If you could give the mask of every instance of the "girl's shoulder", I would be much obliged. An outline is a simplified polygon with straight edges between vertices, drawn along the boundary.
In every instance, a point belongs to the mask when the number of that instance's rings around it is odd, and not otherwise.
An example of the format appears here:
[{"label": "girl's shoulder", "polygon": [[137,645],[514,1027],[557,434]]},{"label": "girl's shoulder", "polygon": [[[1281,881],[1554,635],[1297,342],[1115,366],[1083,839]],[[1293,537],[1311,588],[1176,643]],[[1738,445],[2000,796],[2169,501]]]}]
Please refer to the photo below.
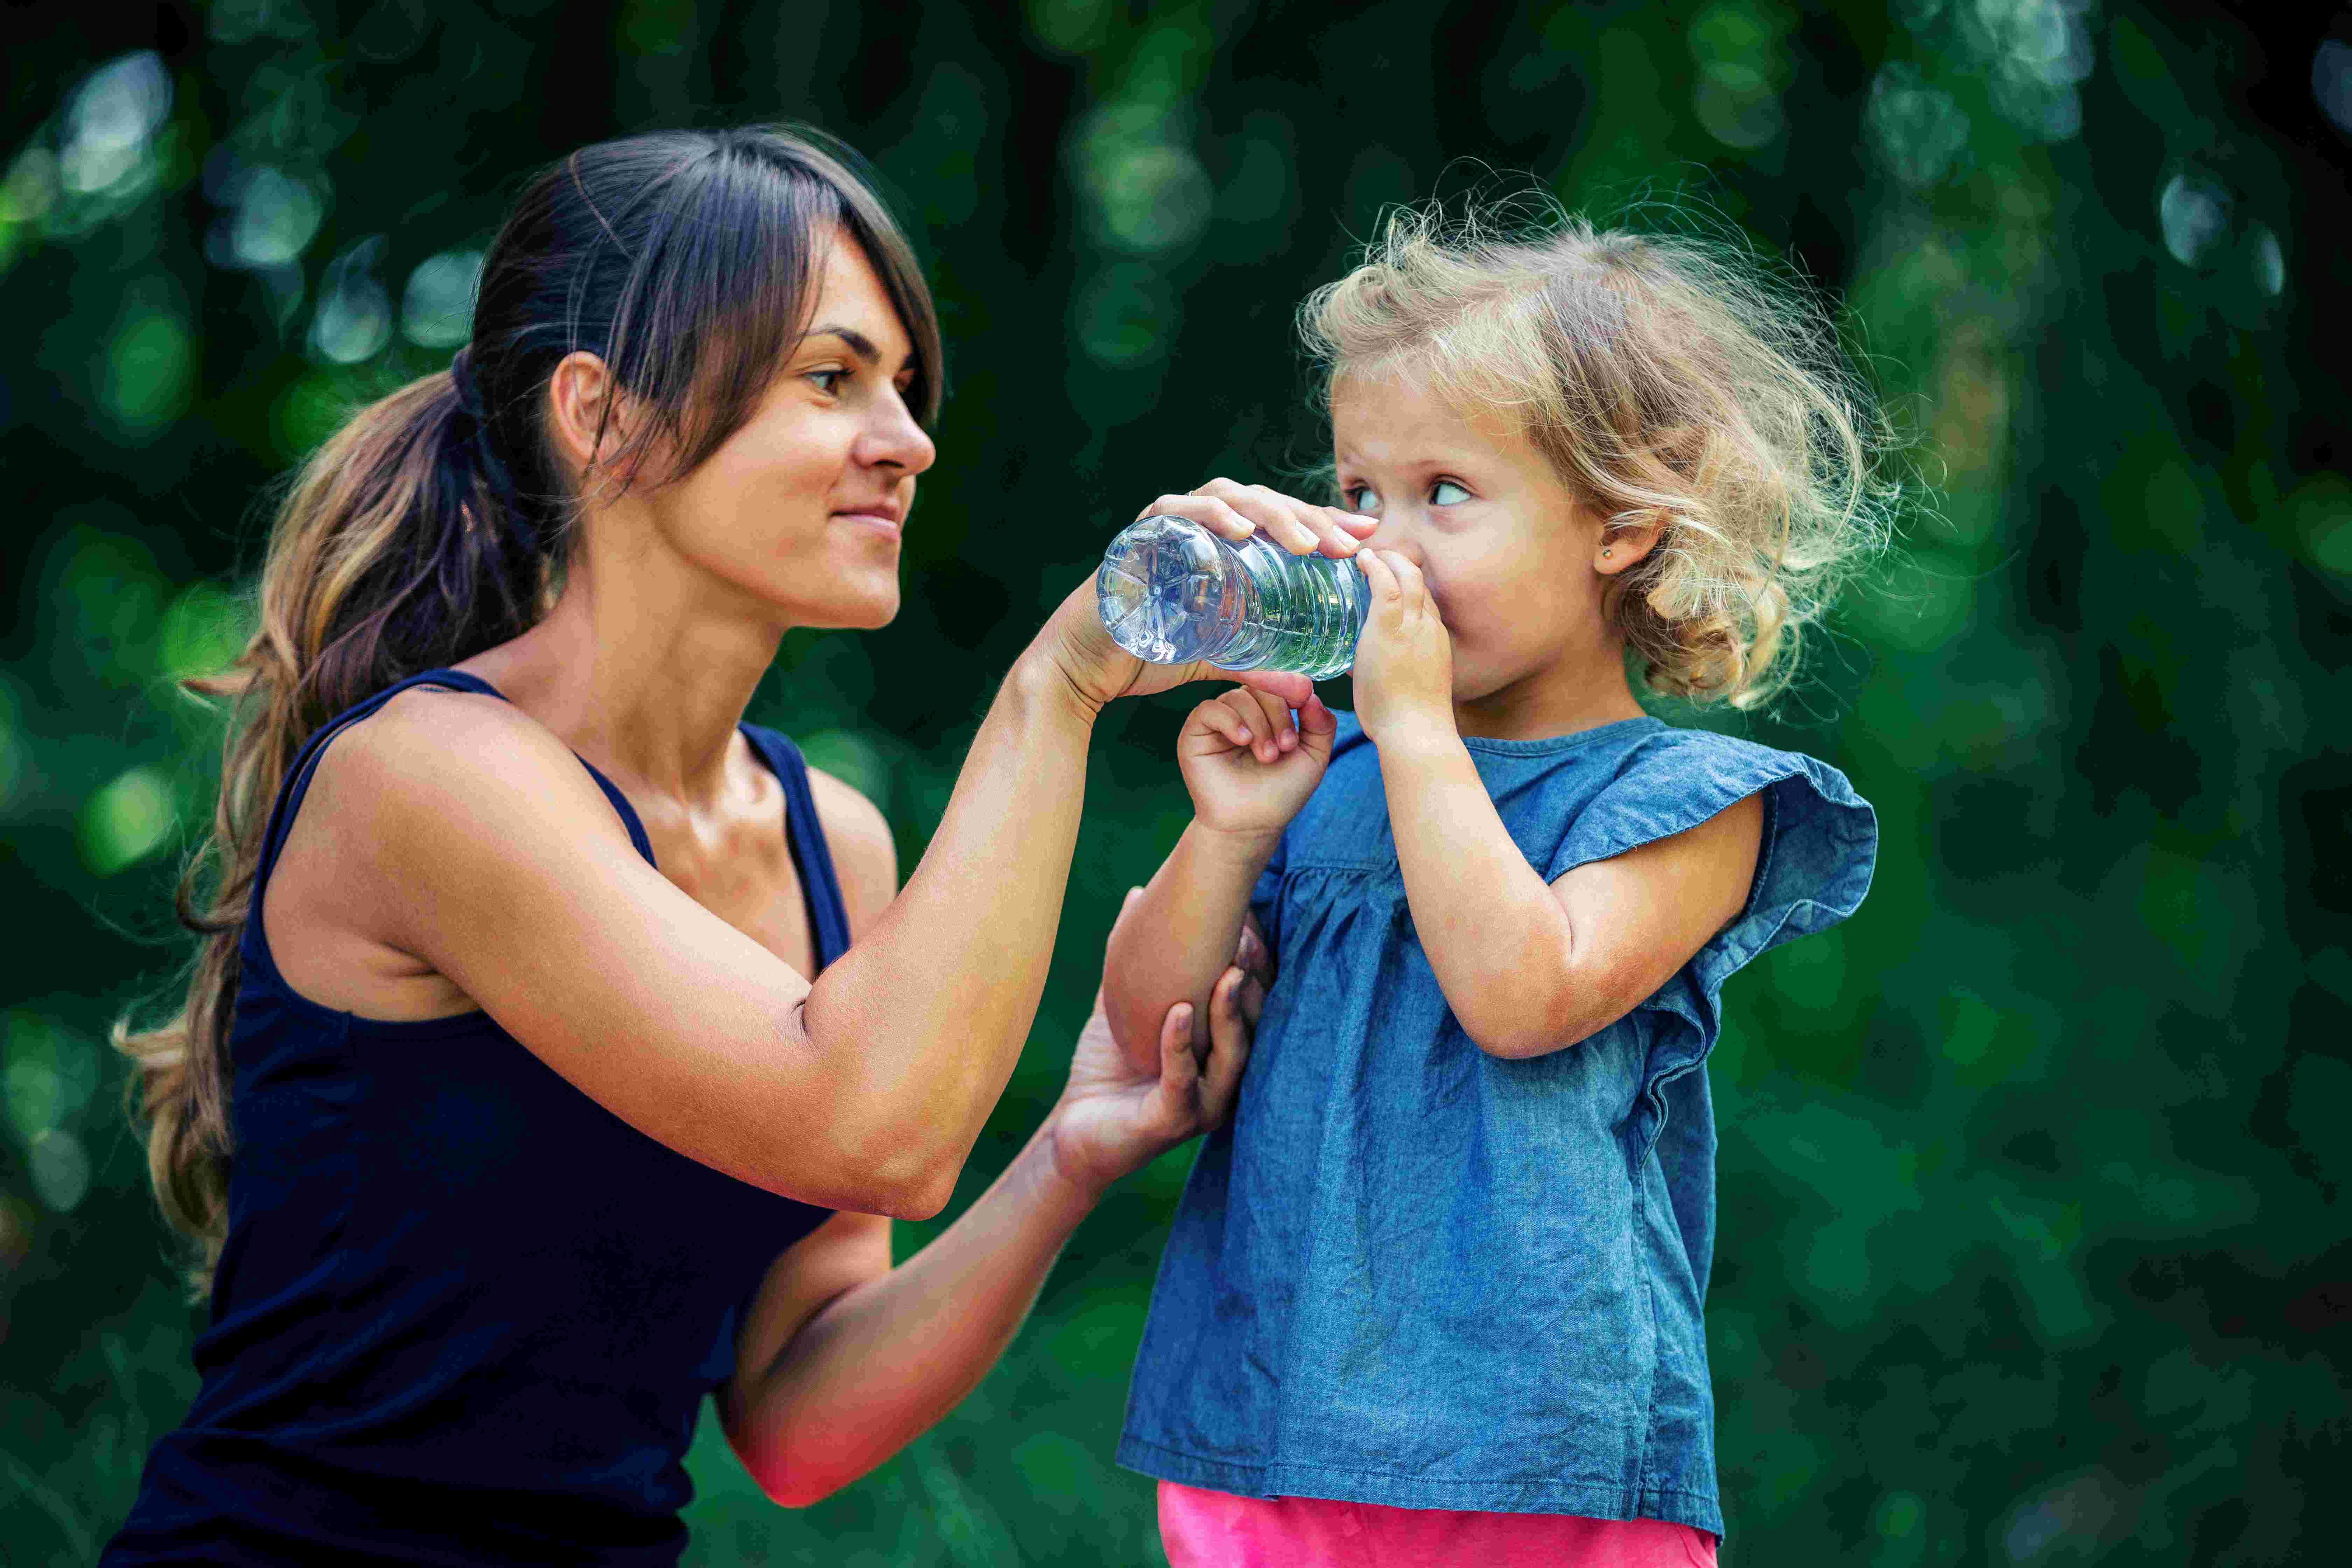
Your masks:
[{"label": "girl's shoulder", "polygon": [[1546,873],[1550,880],[1582,864],[1610,858],[1696,826],[1750,795],[1761,796],[1766,816],[1748,907],[1700,956],[1715,961],[1716,981],[1764,949],[1843,920],[1859,907],[1874,878],[1878,836],[1875,812],[1841,770],[1811,755],[1714,731],[1660,724],[1625,749],[1608,781],[1593,791],[1568,824]]},{"label": "girl's shoulder", "polygon": [[1842,771],[1811,755],[1710,731],[1651,722],[1638,734],[1630,735],[1609,760],[1606,778],[1594,779],[1567,839],[1580,858],[1559,868],[1616,854],[1696,826],[1750,795],[1765,795],[1768,811],[1784,829],[1804,822],[1837,828],[1841,837],[1875,847],[1875,814]]}]

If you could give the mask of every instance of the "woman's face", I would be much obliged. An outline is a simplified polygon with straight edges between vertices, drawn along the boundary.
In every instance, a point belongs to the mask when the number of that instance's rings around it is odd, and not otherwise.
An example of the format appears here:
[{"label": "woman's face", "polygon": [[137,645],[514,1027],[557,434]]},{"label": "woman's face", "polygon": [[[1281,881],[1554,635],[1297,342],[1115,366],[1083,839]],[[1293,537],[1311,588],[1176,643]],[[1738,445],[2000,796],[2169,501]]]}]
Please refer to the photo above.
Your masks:
[{"label": "woman's face", "polygon": [[907,403],[916,373],[913,347],[884,286],[854,237],[837,228],[824,246],[806,334],[793,345],[751,416],[685,479],[644,491],[658,531],[679,554],[799,626],[866,628],[887,624],[899,608],[898,565],[902,529],[914,500],[917,477],[935,460],[935,446]]}]

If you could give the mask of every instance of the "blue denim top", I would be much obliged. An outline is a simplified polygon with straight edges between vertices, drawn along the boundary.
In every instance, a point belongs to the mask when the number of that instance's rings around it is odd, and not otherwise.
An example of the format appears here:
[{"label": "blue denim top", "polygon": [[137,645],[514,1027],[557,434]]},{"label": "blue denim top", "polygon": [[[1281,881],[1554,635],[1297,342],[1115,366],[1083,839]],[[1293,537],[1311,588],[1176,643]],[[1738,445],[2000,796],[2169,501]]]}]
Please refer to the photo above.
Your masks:
[{"label": "blue denim top", "polygon": [[1715,1130],[1703,1061],[1717,1036],[1722,982],[1760,952],[1846,918],[1864,897],[1875,857],[1875,816],[1840,773],[1811,758],[1643,717],[1546,741],[1465,742],[1514,842],[1547,879],[1690,827],[1761,791],[1766,822],[1752,889],[1744,911],[1633,1013],[1573,1047],[1524,1061],[1488,1058],[1455,1021],[1413,931],[1374,749],[1352,716],[1342,715],[1327,777],[1286,832],[1252,900],[1278,963],[1234,1122],[1203,1142],[1164,1253],[1135,1372],[1118,1461],[1158,1478],[1241,1494],[1305,1496],[1407,1507],[1664,1519],[1721,1533],[1703,1310],[1715,1226]]}]

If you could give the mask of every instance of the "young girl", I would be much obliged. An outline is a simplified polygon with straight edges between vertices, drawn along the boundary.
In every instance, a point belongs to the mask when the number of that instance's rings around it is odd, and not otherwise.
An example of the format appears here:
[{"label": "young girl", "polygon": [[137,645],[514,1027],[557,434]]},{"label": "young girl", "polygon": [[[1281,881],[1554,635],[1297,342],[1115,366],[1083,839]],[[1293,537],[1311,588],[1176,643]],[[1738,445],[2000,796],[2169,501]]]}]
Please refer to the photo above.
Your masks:
[{"label": "young girl", "polygon": [[[1205,1001],[1252,914],[1276,963],[1234,1126],[1203,1147],[1164,1257],[1133,1383],[1120,1462],[1161,1479],[1161,1529],[1172,1563],[1712,1563],[1720,1532],[1703,1310],[1713,1241],[1715,1134],[1705,1073],[1726,978],[1763,951],[1851,915],[1871,880],[1875,816],[1838,772],[1811,758],[1647,717],[1633,689],[1748,708],[1784,681],[1799,635],[1884,531],[1886,491],[1866,477],[1875,427],[1819,314],[1708,246],[1559,223],[1513,238],[1410,215],[1392,221],[1365,263],[1308,300],[1302,321],[1328,376],[1338,490],[1378,525],[1356,556],[1373,594],[1354,669],[1353,716],[1234,690],[1193,710],[1178,745],[1196,817],[1113,937],[1109,997],[1119,1037],[1141,1043],[1173,1000]],[[1227,506],[1277,534],[1297,530],[1299,502],[1223,483],[1152,507],[1204,519]]]}]

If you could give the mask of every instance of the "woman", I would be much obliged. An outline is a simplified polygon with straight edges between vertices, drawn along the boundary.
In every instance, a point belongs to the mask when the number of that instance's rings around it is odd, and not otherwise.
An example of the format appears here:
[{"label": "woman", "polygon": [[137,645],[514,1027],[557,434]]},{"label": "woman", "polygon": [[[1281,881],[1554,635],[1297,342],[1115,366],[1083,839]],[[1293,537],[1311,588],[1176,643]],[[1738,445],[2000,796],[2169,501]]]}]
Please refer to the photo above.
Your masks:
[{"label": "woman", "polygon": [[[864,1473],[935,1421],[983,1374],[1019,1322],[1062,1240],[1102,1185],[1223,1112],[1240,1053],[1236,974],[1213,1006],[1224,1043],[1196,1069],[1188,1018],[1171,1015],[1157,1083],[1128,1076],[1099,1030],[1082,1046],[1068,1094],[999,1184],[930,1248],[893,1269],[888,1220],[940,1209],[1034,1021],[1073,847],[1091,721],[1110,699],[1207,673],[1143,668],[1108,643],[1082,585],[1016,662],[980,729],[937,836],[902,891],[880,814],[740,715],[788,626],[877,627],[898,609],[898,549],[940,391],[933,309],[906,243],[863,182],[807,136],[768,131],[640,136],[576,153],[529,187],[487,257],[471,342],[452,365],[365,409],[311,459],[276,522],[216,823],[217,887],[184,1014],[123,1046],[140,1063],[158,1193],[217,1264],[189,1420],[157,1444],[110,1562],[671,1562],[681,1548],[682,1457],[702,1394],[715,1389],[734,1449],[772,1497],[804,1503]],[[1351,548],[1338,514],[1225,486],[1183,504],[1235,537],[1260,524],[1296,550]],[[1303,701],[1303,679],[1272,677],[1265,689]]]}]

